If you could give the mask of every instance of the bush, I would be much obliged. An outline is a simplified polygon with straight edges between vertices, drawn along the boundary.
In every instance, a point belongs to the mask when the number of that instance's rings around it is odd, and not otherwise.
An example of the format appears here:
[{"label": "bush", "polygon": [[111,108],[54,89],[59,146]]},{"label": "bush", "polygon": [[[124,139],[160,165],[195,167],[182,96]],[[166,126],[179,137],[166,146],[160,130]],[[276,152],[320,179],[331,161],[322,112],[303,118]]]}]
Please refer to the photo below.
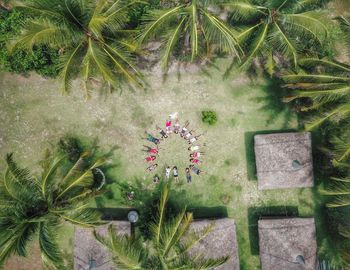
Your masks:
[{"label": "bush", "polygon": [[34,47],[32,52],[22,49],[16,49],[10,53],[6,45],[6,41],[7,41],[19,33],[22,25],[26,19],[23,14],[16,10],[10,11],[0,9],[0,69],[11,72],[20,73],[27,73],[31,71],[35,71],[42,76],[51,77],[57,76],[58,72],[57,65],[59,56],[58,51],[43,45]]},{"label": "bush", "polygon": [[209,125],[213,125],[218,121],[216,112],[212,111],[202,111],[202,120],[203,122],[209,124]]}]

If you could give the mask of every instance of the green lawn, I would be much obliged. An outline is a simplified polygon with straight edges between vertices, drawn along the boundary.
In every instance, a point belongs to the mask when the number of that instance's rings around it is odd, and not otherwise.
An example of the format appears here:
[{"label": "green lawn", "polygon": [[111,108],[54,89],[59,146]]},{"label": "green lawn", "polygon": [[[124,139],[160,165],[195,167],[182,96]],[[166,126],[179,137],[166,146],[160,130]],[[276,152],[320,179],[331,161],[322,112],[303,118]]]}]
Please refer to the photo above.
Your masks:
[{"label": "green lawn", "polygon": [[[161,143],[158,174],[163,174],[164,165],[179,166],[181,183],[173,187],[198,205],[207,206],[225,206],[229,216],[236,220],[241,263],[242,269],[259,269],[256,220],[261,214],[297,214],[301,216],[313,216],[315,207],[312,189],[301,189],[266,191],[258,191],[254,173],[254,167],[252,137],[257,132],[297,129],[298,124],[296,115],[288,110],[286,105],[281,103],[279,99],[282,93],[275,87],[273,82],[249,78],[243,74],[235,73],[225,80],[221,77],[227,63],[221,61],[205,72],[200,71],[170,74],[166,80],[155,72],[145,75],[149,84],[149,89],[130,91],[126,88],[120,93],[111,93],[95,94],[91,100],[84,101],[82,87],[78,82],[74,83],[74,92],[69,96],[60,96],[57,82],[32,75],[27,78],[8,74],[0,74],[1,97],[0,102],[0,155],[13,151],[17,160],[28,167],[37,164],[45,148],[57,143],[59,138],[68,134],[97,141],[103,151],[113,151],[112,160],[116,166],[111,170],[110,177],[112,181],[124,181],[133,183],[137,180],[142,182],[146,192],[152,185],[152,174],[145,173],[145,156],[141,149],[145,141],[140,138],[146,130],[155,132],[155,125],[164,126],[166,117],[171,113],[177,111],[182,122],[189,119],[191,128],[204,135],[200,139],[205,155],[202,169],[207,173],[200,177],[194,177],[191,185],[186,184],[183,171],[188,164],[188,144],[178,136],[172,135],[165,141]],[[201,110],[212,110],[217,112],[218,122],[213,127],[201,123]],[[98,203],[108,207],[118,207],[117,200],[104,198]],[[117,190],[117,184],[111,184],[111,190]],[[4,167],[5,162],[1,161],[0,168]]]}]

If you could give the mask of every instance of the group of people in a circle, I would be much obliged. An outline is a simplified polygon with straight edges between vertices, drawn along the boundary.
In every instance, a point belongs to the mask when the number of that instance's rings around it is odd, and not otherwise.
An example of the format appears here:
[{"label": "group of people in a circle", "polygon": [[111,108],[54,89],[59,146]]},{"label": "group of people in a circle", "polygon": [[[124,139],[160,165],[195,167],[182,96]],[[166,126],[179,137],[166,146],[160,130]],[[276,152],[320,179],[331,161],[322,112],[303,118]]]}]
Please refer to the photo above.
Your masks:
[{"label": "group of people in a circle", "polygon": [[[179,134],[181,138],[187,141],[189,145],[188,149],[190,153],[189,158],[190,165],[185,169],[186,179],[188,183],[192,183],[192,173],[196,175],[200,175],[205,173],[197,167],[203,161],[199,158],[204,155],[204,152],[200,151],[200,146],[201,145],[197,144],[199,138],[202,134],[196,136],[194,130],[188,129],[189,121],[186,121],[182,127],[177,116],[177,113],[174,113],[166,120],[165,125],[165,130],[157,125],[156,128],[160,136],[159,138],[156,137],[146,131],[145,130],[145,135],[144,139],[154,144],[153,146],[144,145],[143,151],[148,154],[144,161],[152,164],[147,167],[145,171],[151,172],[155,170],[158,166],[157,159],[159,155],[159,145],[161,141],[167,139],[172,134]],[[173,169],[168,166],[165,169],[165,179],[169,181],[171,174],[171,170],[173,173],[173,178],[175,182],[179,182],[179,175],[177,166],[173,166]],[[158,175],[156,174],[153,179],[153,183],[158,183],[160,179]]]}]

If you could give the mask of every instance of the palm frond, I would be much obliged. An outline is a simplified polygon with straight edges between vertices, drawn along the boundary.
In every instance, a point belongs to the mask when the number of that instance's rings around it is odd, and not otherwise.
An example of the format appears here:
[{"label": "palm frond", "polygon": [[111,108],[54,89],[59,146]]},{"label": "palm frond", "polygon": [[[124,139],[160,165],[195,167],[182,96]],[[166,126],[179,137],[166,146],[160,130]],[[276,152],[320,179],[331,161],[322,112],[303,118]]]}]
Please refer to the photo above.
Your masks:
[{"label": "palm frond", "polygon": [[57,215],[66,221],[75,225],[81,226],[84,227],[94,227],[105,224],[105,222],[102,222],[100,218],[100,213],[96,211],[98,210],[88,208],[82,209],[81,209],[69,212],[70,213],[58,213]]},{"label": "palm frond", "polygon": [[181,34],[181,31],[184,26],[186,18],[185,16],[180,22],[172,33],[166,45],[164,53],[162,59],[162,66],[164,70],[167,70],[169,66],[169,62],[172,54],[172,52],[175,46],[178,41]]},{"label": "palm frond", "polygon": [[93,185],[93,177],[92,170],[104,164],[105,160],[104,158],[97,159],[96,161],[89,166],[85,168],[86,163],[86,159],[89,153],[84,153],[69,171],[63,179],[60,187],[62,191],[58,194],[57,199],[63,197],[64,194],[77,187],[87,187]]},{"label": "palm frond", "polygon": [[204,25],[204,30],[208,39],[211,44],[217,44],[221,51],[230,53],[231,55],[235,56],[240,60],[242,54],[243,56],[243,51],[238,42],[238,33],[236,33],[231,29],[223,22],[215,16],[211,15],[208,11],[202,10],[203,13],[207,19]]},{"label": "palm frond", "polygon": [[26,48],[30,50],[35,46],[33,45],[43,44],[52,46],[54,43],[58,47],[67,45],[67,42],[70,38],[70,33],[64,28],[56,25],[47,20],[42,19],[40,20],[32,20],[26,24],[26,27],[21,35],[10,48]]},{"label": "palm frond", "polygon": [[171,250],[172,248],[179,240],[184,234],[187,230],[192,220],[192,215],[188,214],[187,216],[185,208],[182,213],[181,213],[176,217],[165,225],[163,226],[161,234],[160,244],[162,251],[162,256],[166,257]]},{"label": "palm frond", "polygon": [[62,253],[58,245],[58,238],[57,231],[58,225],[57,221],[51,221],[47,222],[41,222],[39,226],[39,243],[44,264],[48,266],[48,267],[53,266],[59,269],[63,267]]},{"label": "palm frond", "polygon": [[350,156],[350,145],[349,134],[343,134],[343,136],[333,136],[331,140],[331,142],[334,148],[334,152],[336,156],[336,161],[339,163],[345,162]]},{"label": "palm frond", "polygon": [[144,251],[141,245],[138,240],[133,239],[127,235],[118,235],[118,233],[113,227],[113,225],[109,225],[108,232],[108,237],[104,237],[95,231],[94,230],[94,235],[97,240],[108,248],[112,254],[113,261],[118,269],[129,270],[134,270],[143,269],[142,264],[142,258],[144,255]]},{"label": "palm frond", "polygon": [[298,25],[302,26],[312,32],[313,32],[313,36],[323,37],[320,39],[322,40],[328,37],[329,33],[329,31],[327,25],[327,19],[324,14],[317,11],[309,11],[309,12],[290,14],[285,15],[286,20],[292,24]]},{"label": "palm frond", "polygon": [[241,67],[244,67],[254,58],[261,48],[264,42],[268,32],[269,26],[269,24],[264,24],[262,27],[261,31],[260,29],[260,34],[255,38],[252,44],[252,48],[249,52],[245,59],[241,65]]},{"label": "palm frond", "polygon": [[171,9],[162,11],[154,12],[146,17],[145,16],[144,21],[148,23],[145,28],[142,35],[140,36],[140,40],[139,40],[141,44],[145,42],[163,23],[171,19],[175,16],[177,16],[181,10],[184,6],[180,5]]},{"label": "palm frond", "polygon": [[303,66],[304,67],[314,67],[318,65],[322,65],[328,67],[329,67],[333,70],[336,70],[342,72],[350,72],[350,66],[347,65],[342,63],[339,63],[334,60],[331,61],[326,59],[310,58],[303,58],[305,59],[301,59],[298,61],[299,65]]},{"label": "palm frond", "polygon": [[197,19],[198,21],[197,14],[197,7],[194,0],[194,2],[191,6],[191,21],[192,19],[191,28],[191,32],[190,36],[191,42],[191,53],[192,51],[191,60],[193,61],[197,55],[198,53],[198,32]]},{"label": "palm frond", "polygon": [[41,190],[44,197],[47,198],[47,187],[52,184],[54,180],[54,176],[58,168],[62,163],[63,159],[63,157],[55,157],[52,159],[47,158],[45,161],[47,162],[41,167],[43,167],[43,171],[41,176],[39,180],[39,184],[41,185]]},{"label": "palm frond", "polygon": [[332,208],[345,207],[350,206],[350,196],[344,197],[346,196],[336,196],[334,200],[333,201],[326,204],[327,207]]},{"label": "palm frond", "polygon": [[201,258],[197,259],[197,261],[192,264],[193,269],[200,270],[209,270],[220,266],[227,262],[229,258],[228,256],[224,256],[216,259],[207,259]]},{"label": "palm frond", "polygon": [[336,17],[340,25],[342,31],[345,35],[344,38],[348,46],[350,47],[350,21],[349,19],[344,17],[345,16],[338,16],[340,17]]},{"label": "palm frond", "polygon": [[68,93],[71,87],[71,83],[74,77],[74,70],[78,61],[78,57],[79,52],[82,48],[83,43],[81,42],[73,49],[65,53],[60,59],[60,63],[59,67],[61,70],[59,76],[63,82],[62,91],[64,94]]},{"label": "palm frond", "polygon": [[28,242],[30,241],[32,236],[36,231],[38,227],[37,223],[33,223],[25,224],[15,224],[11,229],[3,230],[0,234],[0,265],[2,265],[11,255],[16,253],[21,256],[27,256],[27,250],[26,250]]},{"label": "palm frond", "polygon": [[[287,37],[283,30],[281,28],[278,23],[275,22],[274,25],[277,30],[276,32],[275,30],[271,36],[276,36],[273,38],[274,42],[274,47],[277,47],[277,50],[285,55],[289,56],[292,55],[294,67],[297,67],[297,56],[298,52],[296,46],[290,37]],[[278,38],[281,37],[280,39]]]},{"label": "palm frond", "polygon": [[258,19],[263,16],[267,16],[267,11],[265,8],[253,4],[249,1],[235,0],[236,1],[231,1],[227,3],[223,3],[222,5],[228,8],[229,8],[230,14],[232,18],[236,21],[248,21],[254,19]]}]

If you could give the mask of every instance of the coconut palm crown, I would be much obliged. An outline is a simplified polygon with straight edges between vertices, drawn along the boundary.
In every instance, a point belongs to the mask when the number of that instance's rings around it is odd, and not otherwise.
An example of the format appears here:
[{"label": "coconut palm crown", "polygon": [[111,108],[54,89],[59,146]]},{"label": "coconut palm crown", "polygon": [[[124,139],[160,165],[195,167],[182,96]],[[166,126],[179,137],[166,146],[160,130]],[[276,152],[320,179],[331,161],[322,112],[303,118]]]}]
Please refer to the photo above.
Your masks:
[{"label": "coconut palm crown", "polygon": [[236,37],[237,33],[218,16],[217,6],[215,6],[215,1],[201,0],[194,0],[190,1],[184,0],[180,0],[176,6],[166,9],[152,11],[144,17],[145,26],[140,37],[140,42],[144,43],[152,38],[157,37],[161,37],[163,51],[162,54],[162,66],[164,70],[168,69],[171,56],[176,54],[184,56],[184,60],[188,54],[191,62],[203,55],[210,56],[213,51],[218,51],[232,54],[240,59],[243,52],[239,45]]},{"label": "coconut palm crown", "polygon": [[[304,111],[318,110],[322,113],[314,117],[306,124],[306,130],[312,130],[317,128],[327,121],[334,121],[335,123],[348,122],[350,114],[350,66],[338,62],[321,59],[302,59],[299,64],[307,69],[301,71],[297,74],[292,73],[283,75],[281,78],[285,82],[285,86],[292,90],[289,96],[284,99],[288,102],[298,99],[305,99],[312,102],[304,102],[300,109]],[[345,142],[349,139],[349,134],[343,133],[342,137],[334,137],[333,142],[335,146],[338,146],[335,152],[337,161],[342,162],[346,160],[350,155],[350,144]]]},{"label": "coconut palm crown", "polygon": [[287,0],[283,1],[267,0],[230,0],[223,4],[230,12],[233,25],[240,26],[241,30],[238,36],[240,43],[245,50],[246,56],[243,60],[242,66],[247,68],[255,57],[262,57],[265,61],[266,70],[273,75],[276,62],[276,57],[283,56],[284,59],[289,59],[295,69],[297,66],[298,59],[300,54],[313,55],[320,51],[328,34],[328,29],[322,12],[315,10],[320,1],[307,1]]},{"label": "coconut palm crown", "polygon": [[51,269],[64,269],[64,262],[58,243],[58,230],[63,221],[80,226],[93,227],[101,224],[99,215],[88,207],[89,200],[97,194],[94,184],[93,169],[105,162],[101,159],[91,163],[87,163],[88,154],[83,154],[75,164],[65,162],[64,158],[47,155],[42,164],[42,173],[37,176],[32,176],[28,169],[19,168],[10,153],[6,158],[7,168],[3,178],[0,182],[0,266],[13,254],[26,256],[28,243],[36,236],[40,247],[43,264]]},{"label": "coconut palm crown", "polygon": [[83,78],[86,92],[88,96],[90,91],[87,82],[92,80],[97,81],[101,76],[106,84],[114,88],[118,87],[123,80],[137,86],[142,85],[142,77],[133,64],[132,57],[136,47],[126,40],[128,31],[124,30],[127,19],[128,9],[138,1],[131,1],[87,0],[83,1],[69,0],[28,0],[16,2],[15,7],[26,13],[31,19],[26,22],[22,33],[11,46],[17,46],[31,49],[36,44],[46,44],[59,50],[61,54],[60,74],[63,84],[62,90],[65,94],[71,87],[72,79],[79,75]]},{"label": "coconut palm crown", "polygon": [[169,197],[169,184],[166,184],[162,190],[159,205],[159,210],[156,220],[149,225],[151,230],[151,239],[145,243],[142,238],[136,236],[118,235],[111,225],[109,228],[109,232],[107,237],[102,236],[95,232],[95,237],[110,250],[113,261],[118,269],[131,270],[162,269],[167,270],[174,269],[199,270],[212,269],[225,263],[229,257],[223,257],[216,259],[205,258],[199,254],[193,258],[189,256],[187,252],[199,241],[205,237],[211,230],[214,225],[210,225],[200,232],[196,233],[188,231],[193,218],[191,213],[186,213],[185,209],[177,216],[169,220],[165,220],[166,203]]}]

